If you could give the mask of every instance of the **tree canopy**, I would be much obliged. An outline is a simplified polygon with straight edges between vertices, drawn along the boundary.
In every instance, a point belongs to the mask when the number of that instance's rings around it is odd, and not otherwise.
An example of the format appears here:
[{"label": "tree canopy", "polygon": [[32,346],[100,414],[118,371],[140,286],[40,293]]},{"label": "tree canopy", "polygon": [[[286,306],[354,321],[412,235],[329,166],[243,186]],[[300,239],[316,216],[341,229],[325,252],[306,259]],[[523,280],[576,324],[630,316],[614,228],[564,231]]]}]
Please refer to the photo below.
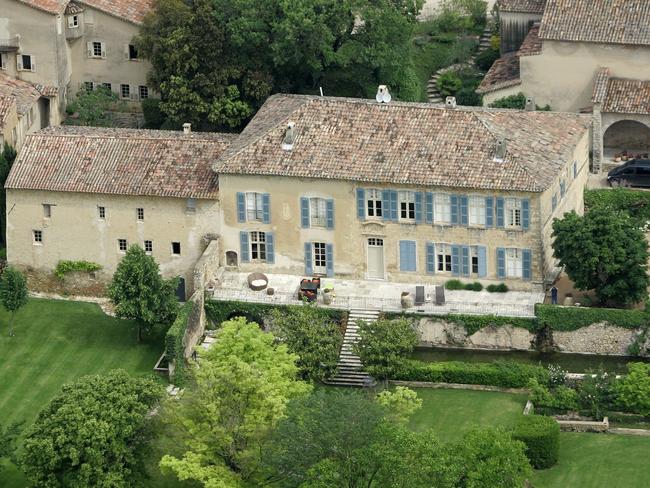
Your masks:
[{"label": "tree canopy", "polygon": [[629,216],[621,212],[616,212],[599,206],[580,216],[573,212],[565,214],[564,218],[555,220],[553,224],[553,245],[554,255],[578,289],[594,290],[600,302],[620,306],[639,302],[647,298],[647,288],[650,283],[647,272],[648,245],[643,231],[637,227]]},{"label": "tree canopy", "polygon": [[41,411],[32,427],[27,431],[21,465],[30,482],[35,486],[50,488],[80,488],[84,487],[114,488],[142,486],[142,449],[149,437],[146,429],[148,414],[160,398],[161,388],[154,379],[132,377],[123,370],[115,370],[103,375],[87,376],[62,387],[61,392]]},{"label": "tree canopy", "polygon": [[9,336],[14,334],[13,329],[15,316],[16,312],[26,304],[28,299],[28,291],[25,277],[21,272],[12,267],[7,267],[0,278],[0,301],[5,309],[11,313],[10,328]]},{"label": "tree canopy", "polygon": [[317,93],[320,86],[329,95],[374,96],[378,84],[388,84],[396,98],[414,101],[419,93],[410,51],[414,22],[423,0],[296,0],[291,2],[271,0],[157,0],[154,10],[145,20],[137,44],[140,52],[151,61],[150,83],[161,95],[160,109],[166,116],[165,126],[176,127],[188,121],[200,129],[232,130],[241,127],[261,105],[268,95],[274,92]]}]

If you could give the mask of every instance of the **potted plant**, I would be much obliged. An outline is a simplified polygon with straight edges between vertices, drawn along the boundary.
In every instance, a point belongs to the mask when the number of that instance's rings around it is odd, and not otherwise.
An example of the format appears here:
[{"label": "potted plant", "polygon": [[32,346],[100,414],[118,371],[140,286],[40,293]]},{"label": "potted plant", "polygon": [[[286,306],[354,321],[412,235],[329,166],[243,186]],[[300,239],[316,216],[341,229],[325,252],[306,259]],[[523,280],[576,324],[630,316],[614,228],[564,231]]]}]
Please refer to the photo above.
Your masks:
[{"label": "potted plant", "polygon": [[401,293],[401,304],[402,308],[409,308],[413,306],[414,302],[410,292],[406,291],[405,291]]}]

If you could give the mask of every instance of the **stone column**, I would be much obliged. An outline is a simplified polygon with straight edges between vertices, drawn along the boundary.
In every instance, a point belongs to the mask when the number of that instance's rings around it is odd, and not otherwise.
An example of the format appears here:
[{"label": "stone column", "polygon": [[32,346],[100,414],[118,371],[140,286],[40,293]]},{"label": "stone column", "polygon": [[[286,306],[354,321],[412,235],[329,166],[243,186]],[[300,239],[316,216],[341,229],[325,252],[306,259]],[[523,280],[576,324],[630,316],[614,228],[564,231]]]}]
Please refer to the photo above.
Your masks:
[{"label": "stone column", "polygon": [[601,103],[594,103],[593,109],[592,144],[592,158],[593,163],[592,172],[598,174],[601,170],[604,154],[603,139],[602,124]]}]

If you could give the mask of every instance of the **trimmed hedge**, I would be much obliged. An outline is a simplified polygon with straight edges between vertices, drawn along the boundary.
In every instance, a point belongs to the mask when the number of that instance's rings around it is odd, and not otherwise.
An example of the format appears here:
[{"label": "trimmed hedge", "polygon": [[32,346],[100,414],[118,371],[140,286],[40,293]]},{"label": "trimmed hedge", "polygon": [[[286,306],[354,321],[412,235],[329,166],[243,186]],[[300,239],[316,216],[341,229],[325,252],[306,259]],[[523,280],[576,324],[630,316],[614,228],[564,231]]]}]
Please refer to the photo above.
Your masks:
[{"label": "trimmed hedge", "polygon": [[185,370],[185,364],[183,340],[187,327],[188,321],[194,305],[193,301],[187,301],[180,309],[175,320],[168,330],[165,337],[165,353],[169,364],[175,361],[174,378],[175,385],[181,385],[186,381]]},{"label": "trimmed hedge", "polygon": [[[513,388],[525,388],[531,378],[535,378],[541,384],[548,384],[549,379],[547,369],[541,366],[508,361],[497,361],[490,363],[468,363],[456,361],[442,362],[426,362],[410,359],[404,359],[399,366],[395,374],[391,379],[395,380],[443,383],[473,384]],[[372,365],[367,367],[368,371],[372,376]]]},{"label": "trimmed hedge", "polygon": [[650,317],[646,312],[641,310],[619,309],[599,308],[565,307],[550,305],[536,304],[535,309],[539,328],[549,327],[553,330],[564,331],[572,331],[600,322],[607,322],[612,325],[629,329],[634,329],[642,327],[648,323]]},{"label": "trimmed hedge", "polygon": [[526,445],[526,454],[533,467],[537,469],[544,469],[549,468],[557,463],[559,455],[559,449],[560,427],[556,420],[548,416],[533,415],[528,415],[521,418],[518,422],[513,433],[513,439],[521,441]]},{"label": "trimmed hedge", "polygon": [[[206,316],[213,326],[217,327],[223,322],[234,316],[242,316],[251,321],[261,321],[270,316],[270,309],[285,310],[297,307],[301,307],[304,305],[273,305],[257,303],[234,301],[228,301],[206,300],[205,305]],[[345,312],[340,310],[315,307],[315,312],[331,320],[340,323],[343,319]]]}]

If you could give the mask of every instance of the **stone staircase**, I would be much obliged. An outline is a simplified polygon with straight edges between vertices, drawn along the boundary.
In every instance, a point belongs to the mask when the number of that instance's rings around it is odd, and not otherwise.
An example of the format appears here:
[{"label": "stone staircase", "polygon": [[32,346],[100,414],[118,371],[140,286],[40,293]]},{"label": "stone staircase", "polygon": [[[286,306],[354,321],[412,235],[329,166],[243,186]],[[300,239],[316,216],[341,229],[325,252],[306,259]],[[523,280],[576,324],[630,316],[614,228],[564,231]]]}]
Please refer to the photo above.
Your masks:
[{"label": "stone staircase", "polygon": [[358,328],[357,321],[373,322],[377,320],[379,316],[379,311],[375,310],[351,310],[348,316],[347,325],[342,347],[340,353],[336,375],[325,382],[330,385],[339,386],[352,386],[356,387],[371,386],[375,385],[375,380],[367,373],[363,370],[363,366],[359,358],[352,351],[352,347],[359,339]]},{"label": "stone staircase", "polygon": [[[448,71],[458,69],[464,65],[458,64],[442,68],[435,72],[429,80],[427,84],[427,95],[429,103],[435,103],[439,104],[444,103],[443,98],[437,88],[437,81],[442,74]],[[493,24],[491,19],[489,18],[485,28],[479,39],[478,48],[474,56],[470,58],[467,64],[472,66],[476,55],[481,53],[490,48],[490,41],[492,34]]]}]

